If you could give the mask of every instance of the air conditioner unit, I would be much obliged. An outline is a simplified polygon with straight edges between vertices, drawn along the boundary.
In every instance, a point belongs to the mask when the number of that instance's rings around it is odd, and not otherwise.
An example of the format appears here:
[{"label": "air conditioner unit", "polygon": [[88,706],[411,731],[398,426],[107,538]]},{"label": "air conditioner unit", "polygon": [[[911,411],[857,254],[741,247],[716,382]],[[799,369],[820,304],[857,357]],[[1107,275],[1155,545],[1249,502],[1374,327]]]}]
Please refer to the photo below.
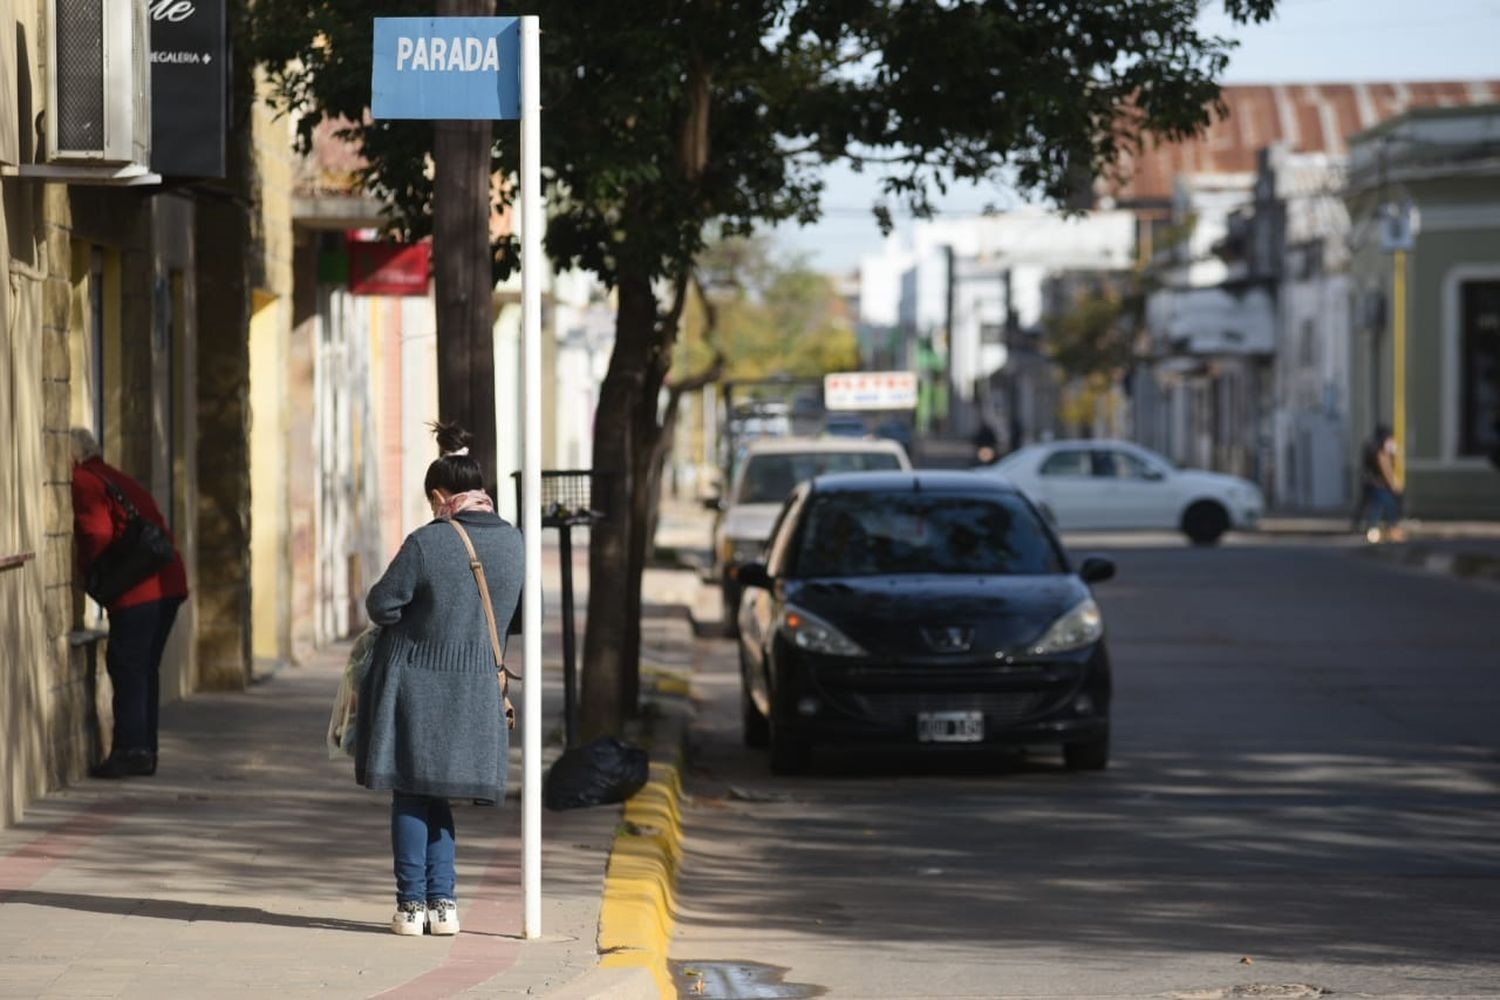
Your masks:
[{"label": "air conditioner unit", "polygon": [[98,166],[117,176],[139,167],[142,173],[150,160],[150,44],[148,4],[142,0],[47,0],[48,55],[45,161],[50,165]]}]

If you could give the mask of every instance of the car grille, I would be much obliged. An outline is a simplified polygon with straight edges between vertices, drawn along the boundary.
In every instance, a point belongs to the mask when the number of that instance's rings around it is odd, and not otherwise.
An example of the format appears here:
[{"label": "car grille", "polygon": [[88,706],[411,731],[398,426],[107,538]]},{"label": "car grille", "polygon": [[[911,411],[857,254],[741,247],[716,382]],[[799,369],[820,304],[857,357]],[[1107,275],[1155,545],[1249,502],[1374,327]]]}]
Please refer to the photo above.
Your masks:
[{"label": "car grille", "polygon": [[831,707],[854,716],[884,725],[897,726],[907,724],[921,712],[978,711],[983,712],[987,725],[994,727],[1015,724],[1052,709],[1060,701],[1055,693],[1030,691],[994,692],[858,692],[846,691],[826,691],[827,699]]}]

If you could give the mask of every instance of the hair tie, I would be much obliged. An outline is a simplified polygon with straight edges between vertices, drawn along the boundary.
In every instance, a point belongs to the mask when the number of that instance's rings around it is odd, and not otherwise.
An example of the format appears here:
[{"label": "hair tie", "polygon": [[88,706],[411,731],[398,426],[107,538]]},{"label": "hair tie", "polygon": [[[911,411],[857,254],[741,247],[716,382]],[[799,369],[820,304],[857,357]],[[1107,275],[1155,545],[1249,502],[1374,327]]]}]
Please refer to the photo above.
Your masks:
[{"label": "hair tie", "polygon": [[451,457],[461,457],[469,455],[469,448],[466,446],[456,450],[442,453],[442,457],[446,458]]}]

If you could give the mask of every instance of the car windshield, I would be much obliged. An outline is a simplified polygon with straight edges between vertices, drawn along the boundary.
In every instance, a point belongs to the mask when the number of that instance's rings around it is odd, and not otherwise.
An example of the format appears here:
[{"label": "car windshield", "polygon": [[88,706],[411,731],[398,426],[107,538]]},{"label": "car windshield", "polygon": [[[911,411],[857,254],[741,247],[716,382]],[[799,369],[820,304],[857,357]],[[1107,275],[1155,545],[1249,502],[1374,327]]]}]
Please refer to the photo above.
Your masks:
[{"label": "car windshield", "polygon": [[902,466],[896,454],[883,451],[819,452],[762,454],[751,457],[744,471],[736,498],[738,504],[781,503],[798,483],[824,474],[875,471],[898,471]]},{"label": "car windshield", "polygon": [[807,512],[793,575],[802,578],[922,574],[1001,575],[1044,575],[1065,572],[1061,556],[1028,505],[1018,496],[1007,495],[985,498],[915,494],[840,493],[814,497]]}]

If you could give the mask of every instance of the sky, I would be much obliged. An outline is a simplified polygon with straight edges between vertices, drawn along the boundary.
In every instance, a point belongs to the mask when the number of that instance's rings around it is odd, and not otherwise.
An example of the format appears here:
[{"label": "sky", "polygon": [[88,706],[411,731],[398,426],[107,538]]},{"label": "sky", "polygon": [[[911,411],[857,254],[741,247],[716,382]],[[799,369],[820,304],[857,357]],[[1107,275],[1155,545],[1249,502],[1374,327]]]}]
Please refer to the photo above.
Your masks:
[{"label": "sky", "polygon": [[[1227,83],[1318,82],[1443,80],[1500,77],[1500,0],[1286,0],[1280,0],[1277,17],[1264,25],[1238,26],[1223,13],[1222,2],[1207,3],[1203,21],[1206,28],[1239,41],[1223,81]],[[870,209],[878,194],[878,178],[835,166],[827,169],[823,219],[812,227],[782,226],[773,231],[779,248],[806,257],[813,268],[831,273],[849,272],[881,239]],[[945,214],[973,214],[993,205],[1003,209],[1020,203],[1015,193],[995,186],[964,186],[955,188],[937,203]]]}]

